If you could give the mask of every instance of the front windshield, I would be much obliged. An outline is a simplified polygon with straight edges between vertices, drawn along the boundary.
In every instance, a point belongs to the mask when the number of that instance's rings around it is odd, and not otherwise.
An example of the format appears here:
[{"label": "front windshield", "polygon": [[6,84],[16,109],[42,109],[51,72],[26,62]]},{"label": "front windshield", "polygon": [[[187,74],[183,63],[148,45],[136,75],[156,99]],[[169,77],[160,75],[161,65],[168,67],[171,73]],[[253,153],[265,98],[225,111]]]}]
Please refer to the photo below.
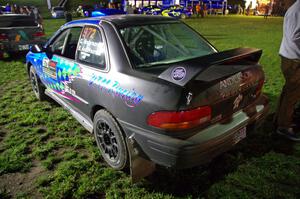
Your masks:
[{"label": "front windshield", "polygon": [[136,68],[150,67],[154,67],[156,65],[173,63],[206,55],[211,54],[216,52],[214,48],[207,43],[203,38],[186,25],[182,23],[169,23],[165,24],[157,24],[138,26],[128,27],[120,29],[121,34],[129,52],[128,53],[130,57]]}]

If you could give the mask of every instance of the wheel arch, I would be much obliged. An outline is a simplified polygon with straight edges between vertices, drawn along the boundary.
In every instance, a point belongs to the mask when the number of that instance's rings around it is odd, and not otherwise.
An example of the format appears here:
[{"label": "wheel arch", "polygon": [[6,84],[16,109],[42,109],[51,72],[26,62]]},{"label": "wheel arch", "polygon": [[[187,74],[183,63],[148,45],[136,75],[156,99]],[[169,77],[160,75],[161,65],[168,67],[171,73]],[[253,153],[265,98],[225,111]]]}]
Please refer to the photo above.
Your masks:
[{"label": "wheel arch", "polygon": [[108,109],[103,106],[102,106],[98,104],[96,105],[94,105],[91,110],[90,115],[91,121],[94,122],[94,118],[96,113],[100,110],[104,110],[108,112],[116,121],[116,122],[119,126],[122,134],[124,137],[125,139],[126,135],[126,134],[122,126],[119,122],[114,114]]},{"label": "wheel arch", "polygon": [[98,105],[94,105],[91,110],[90,113],[90,117],[92,121],[94,121],[94,117],[97,111],[104,109],[108,111],[109,113],[109,111],[102,106],[97,104]]},{"label": "wheel arch", "polygon": [[33,65],[29,60],[26,64],[27,75],[29,76],[30,72],[30,67]]}]

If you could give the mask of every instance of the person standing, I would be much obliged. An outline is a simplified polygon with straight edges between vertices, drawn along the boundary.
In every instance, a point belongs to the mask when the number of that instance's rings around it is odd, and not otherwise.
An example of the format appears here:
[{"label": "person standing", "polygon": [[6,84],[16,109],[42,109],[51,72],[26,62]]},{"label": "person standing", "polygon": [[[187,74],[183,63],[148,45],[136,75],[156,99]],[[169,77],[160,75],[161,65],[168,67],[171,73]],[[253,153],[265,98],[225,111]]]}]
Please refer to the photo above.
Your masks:
[{"label": "person standing", "polygon": [[26,6],[26,10],[28,14],[28,15],[36,21],[35,19],[35,15],[32,8],[28,6],[27,8]]},{"label": "person standing", "polygon": [[32,10],[32,11],[34,14],[35,19],[36,23],[38,23],[42,29],[43,30],[44,30],[43,27],[43,19],[38,8],[37,7],[33,7]]},{"label": "person standing", "polygon": [[127,14],[134,14],[134,10],[131,4],[130,3],[127,9]]},{"label": "person standing", "polygon": [[200,12],[201,18],[204,18],[204,8],[203,3],[201,0],[200,7]]},{"label": "person standing", "polygon": [[249,16],[250,12],[250,6],[249,4],[246,10],[246,15]]},{"label": "person standing", "polygon": [[208,14],[207,9],[207,5],[205,4],[203,4],[204,16],[207,16],[207,12]]},{"label": "person standing", "polygon": [[281,57],[281,69],[285,79],[285,84],[282,90],[276,114],[274,120],[276,129],[276,133],[282,135],[291,140],[296,141],[300,141],[300,134],[294,129],[293,120],[294,109],[296,104],[300,101],[300,11],[300,0],[297,0],[287,11],[284,18],[282,43],[281,44],[279,53]]},{"label": "person standing", "polygon": [[200,4],[199,2],[196,6],[196,10],[197,18],[199,17],[201,9]]},{"label": "person standing", "polygon": [[237,7],[238,11],[237,14],[242,15],[242,8],[240,4],[238,4],[238,9]]},{"label": "person standing", "polygon": [[267,19],[267,18],[269,14],[269,4],[267,4],[266,3],[265,8],[264,18]]}]

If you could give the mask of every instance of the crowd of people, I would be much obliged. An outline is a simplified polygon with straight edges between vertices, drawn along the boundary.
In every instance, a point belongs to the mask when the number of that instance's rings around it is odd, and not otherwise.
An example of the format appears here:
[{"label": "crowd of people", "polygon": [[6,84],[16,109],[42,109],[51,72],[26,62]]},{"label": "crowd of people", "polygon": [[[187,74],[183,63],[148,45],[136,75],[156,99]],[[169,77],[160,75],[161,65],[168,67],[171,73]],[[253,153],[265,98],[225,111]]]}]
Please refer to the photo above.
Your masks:
[{"label": "crowd of people", "polygon": [[139,8],[133,5],[129,4],[128,7],[127,5],[124,11],[128,14],[138,14],[139,12]]},{"label": "crowd of people", "polygon": [[200,15],[201,17],[202,18],[208,14],[207,5],[202,2],[200,3],[198,3],[195,7],[195,12],[198,18]]},{"label": "crowd of people", "polygon": [[28,15],[34,18],[36,22],[37,23],[41,25],[42,25],[43,19],[37,7],[31,6],[20,6],[16,4],[12,5],[11,6],[8,2],[5,6],[2,6],[3,9],[0,10],[0,14],[6,13],[17,14],[21,14]]}]

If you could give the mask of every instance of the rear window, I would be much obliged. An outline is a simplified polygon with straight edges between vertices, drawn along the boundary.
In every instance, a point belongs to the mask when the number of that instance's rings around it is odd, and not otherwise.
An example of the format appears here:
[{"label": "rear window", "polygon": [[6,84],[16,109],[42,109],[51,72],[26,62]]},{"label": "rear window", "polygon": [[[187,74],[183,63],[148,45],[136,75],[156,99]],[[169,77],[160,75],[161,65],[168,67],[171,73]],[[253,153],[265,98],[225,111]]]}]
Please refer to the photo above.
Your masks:
[{"label": "rear window", "polygon": [[36,23],[34,18],[26,15],[22,16],[7,15],[4,15],[0,16],[0,27],[20,27],[33,26],[37,26],[37,23]]},{"label": "rear window", "polygon": [[153,67],[157,65],[173,63],[186,60],[211,54],[216,52],[214,48],[199,35],[186,25],[178,22],[179,23],[154,24],[139,26],[132,26],[120,29],[120,32],[127,47],[128,54],[136,68]]}]

